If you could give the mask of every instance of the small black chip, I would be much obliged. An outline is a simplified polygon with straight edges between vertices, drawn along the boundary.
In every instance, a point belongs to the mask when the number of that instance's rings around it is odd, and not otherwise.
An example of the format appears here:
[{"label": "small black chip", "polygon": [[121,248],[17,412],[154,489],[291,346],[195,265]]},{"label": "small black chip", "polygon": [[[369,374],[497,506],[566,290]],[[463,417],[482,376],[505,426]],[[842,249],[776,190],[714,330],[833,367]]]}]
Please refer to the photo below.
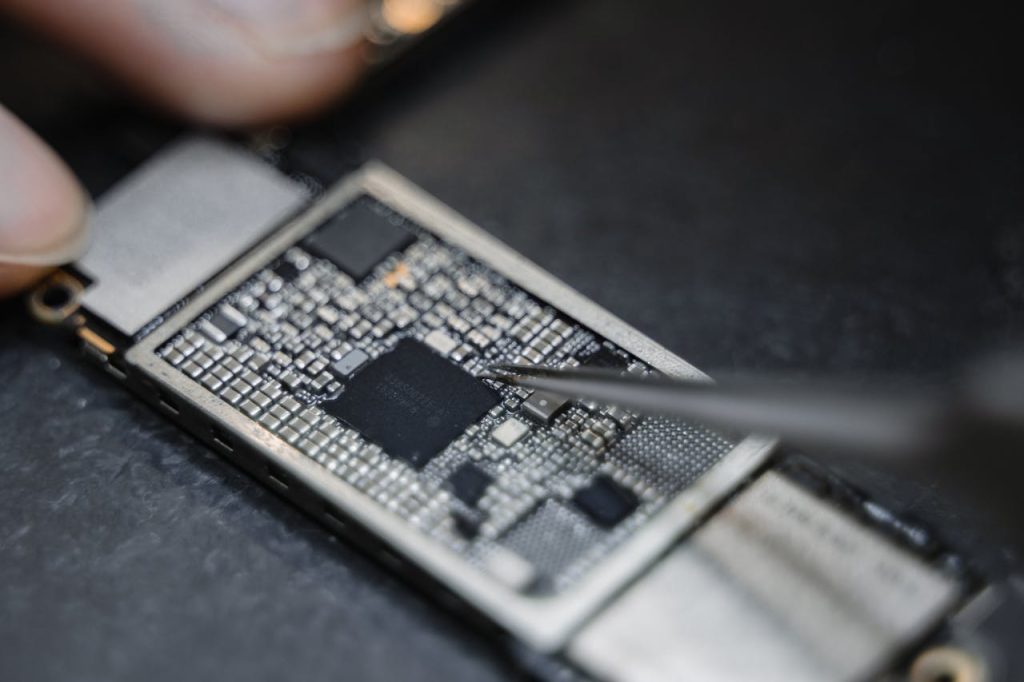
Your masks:
[{"label": "small black chip", "polygon": [[343,212],[327,221],[305,240],[304,245],[314,254],[329,260],[356,280],[361,281],[373,271],[374,267],[392,253],[403,250],[415,239],[414,235],[405,229],[392,223],[383,215],[377,212],[367,202],[360,202],[348,208]]},{"label": "small black chip", "polygon": [[448,483],[454,495],[470,507],[475,506],[493,481],[492,476],[472,462],[468,462],[458,467],[448,479]]},{"label": "small black chip", "polygon": [[598,474],[587,487],[577,490],[572,499],[574,505],[598,525],[605,528],[613,527],[633,513],[639,505],[639,501],[635,493],[617,483],[610,477],[604,474]]},{"label": "small black chip", "polygon": [[602,345],[598,350],[583,358],[581,358],[581,362],[588,367],[598,368],[625,369],[628,364],[627,360],[623,357],[615,353],[605,346]]},{"label": "small black chip", "polygon": [[499,394],[471,375],[433,352],[426,345],[411,339],[402,339],[394,349],[371,362],[349,382],[344,392],[335,400],[323,404],[323,409],[347,423],[368,439],[380,445],[389,455],[406,461],[416,468],[421,468],[473,423],[499,402]]},{"label": "small black chip", "polygon": [[292,263],[286,260],[281,260],[273,269],[274,274],[281,278],[286,282],[290,282],[296,279],[300,273],[299,269]]},{"label": "small black chip", "polygon": [[482,520],[478,515],[469,515],[457,511],[452,513],[453,522],[455,530],[464,538],[468,540],[474,539],[479,533]]}]

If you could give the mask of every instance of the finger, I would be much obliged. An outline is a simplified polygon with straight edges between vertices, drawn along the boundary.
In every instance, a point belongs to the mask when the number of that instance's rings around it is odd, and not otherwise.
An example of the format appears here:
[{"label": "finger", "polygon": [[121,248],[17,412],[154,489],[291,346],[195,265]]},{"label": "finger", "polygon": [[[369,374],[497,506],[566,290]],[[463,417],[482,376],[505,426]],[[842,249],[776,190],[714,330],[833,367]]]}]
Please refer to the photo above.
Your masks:
[{"label": "finger", "polygon": [[72,260],[80,254],[86,244],[85,219],[88,203],[85,195],[68,169],[50,148],[8,111],[0,105],[0,295],[9,294],[39,278],[49,267]]},{"label": "finger", "polygon": [[366,19],[364,0],[0,0],[0,6],[78,49],[150,97],[180,113],[209,124],[232,126],[266,123],[303,114],[323,106],[354,84],[363,68],[362,37]]}]

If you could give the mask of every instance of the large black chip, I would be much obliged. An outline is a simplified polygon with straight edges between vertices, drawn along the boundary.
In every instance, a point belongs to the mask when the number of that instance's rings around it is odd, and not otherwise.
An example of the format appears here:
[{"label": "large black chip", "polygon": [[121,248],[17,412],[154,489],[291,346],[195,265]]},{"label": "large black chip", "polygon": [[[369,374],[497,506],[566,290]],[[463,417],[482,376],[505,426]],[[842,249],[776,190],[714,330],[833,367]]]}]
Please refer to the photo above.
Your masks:
[{"label": "large black chip", "polygon": [[326,411],[344,421],[368,439],[380,445],[389,455],[406,461],[416,468],[421,468],[473,423],[499,402],[499,394],[473,376],[434,353],[420,342],[405,338],[390,352],[373,361],[351,380],[339,398],[322,406]]},{"label": "large black chip", "polygon": [[327,221],[303,242],[305,247],[314,254],[327,259],[358,281],[371,274],[375,266],[392,253],[403,250],[415,239],[414,235],[400,226],[393,224],[383,215],[374,210],[368,202],[359,202]]}]

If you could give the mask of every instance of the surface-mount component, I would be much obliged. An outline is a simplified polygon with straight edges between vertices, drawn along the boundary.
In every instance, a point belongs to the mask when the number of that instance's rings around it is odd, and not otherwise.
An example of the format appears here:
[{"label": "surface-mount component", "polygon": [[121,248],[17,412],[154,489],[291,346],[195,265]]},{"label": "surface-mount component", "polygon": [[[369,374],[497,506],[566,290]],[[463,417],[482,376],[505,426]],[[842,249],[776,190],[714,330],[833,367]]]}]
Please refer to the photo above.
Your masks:
[{"label": "surface-mount component", "polygon": [[598,350],[588,355],[581,359],[583,364],[589,367],[615,369],[625,369],[629,363],[626,359],[610,350],[606,347],[602,345]]},{"label": "surface-mount component", "polygon": [[512,417],[503,422],[492,431],[491,436],[494,441],[505,447],[510,447],[514,445],[525,436],[529,432],[530,428],[527,424],[513,417]]},{"label": "surface-mount component", "polygon": [[459,346],[458,342],[441,330],[433,330],[424,337],[424,343],[431,347],[435,351],[443,356],[447,356]]},{"label": "surface-mount component", "polygon": [[566,397],[545,391],[537,390],[532,393],[523,404],[524,411],[531,416],[541,422],[548,423],[564,408],[569,401]]},{"label": "surface-mount component", "polygon": [[467,462],[459,467],[447,480],[454,495],[468,506],[475,506],[494,480],[492,476],[472,462]]},{"label": "surface-mount component", "polygon": [[339,378],[346,379],[356,372],[359,369],[369,360],[369,355],[364,351],[360,349],[355,349],[346,353],[338,360],[331,364],[329,368],[332,373]]},{"label": "surface-mount component", "polygon": [[414,235],[402,227],[393,223],[384,215],[375,210],[369,202],[357,202],[329,220],[306,239],[305,246],[313,253],[329,260],[358,281],[364,279],[375,267],[391,253],[401,251],[414,240]]},{"label": "surface-mount component", "polygon": [[639,506],[639,501],[635,493],[621,485],[605,474],[599,474],[587,486],[576,491],[572,498],[573,504],[599,526],[607,528],[613,527],[631,514]]},{"label": "surface-mount component", "polygon": [[239,311],[229,304],[223,304],[209,320],[210,324],[219,332],[219,338],[216,339],[219,343],[231,338],[246,325],[246,317]]},{"label": "surface-mount component", "polygon": [[325,409],[354,428],[368,439],[379,444],[388,454],[406,461],[416,467],[422,467],[477,419],[499,402],[499,396],[496,392],[462,369],[442,358],[418,341],[406,339],[399,342],[395,348],[367,365],[346,387],[340,397],[325,404]]},{"label": "surface-mount component", "polygon": [[299,276],[300,272],[296,265],[289,261],[285,260],[281,260],[273,269],[274,274],[283,279],[284,281],[289,282]]},{"label": "surface-mount component", "polygon": [[488,572],[510,588],[519,591],[527,590],[533,583],[537,576],[536,572],[532,564],[521,556],[510,550],[497,545],[485,558],[485,568]]}]

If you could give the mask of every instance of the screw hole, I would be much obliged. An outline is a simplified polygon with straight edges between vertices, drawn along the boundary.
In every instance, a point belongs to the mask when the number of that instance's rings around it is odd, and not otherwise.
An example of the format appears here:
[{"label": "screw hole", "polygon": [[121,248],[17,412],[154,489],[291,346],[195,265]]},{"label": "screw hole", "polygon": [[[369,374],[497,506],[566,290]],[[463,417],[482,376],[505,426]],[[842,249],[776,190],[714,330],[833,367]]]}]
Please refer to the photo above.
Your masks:
[{"label": "screw hole", "polygon": [[73,293],[69,287],[63,283],[54,283],[43,290],[41,297],[41,301],[45,307],[55,310],[58,310],[69,304],[73,298]]},{"label": "screw hole", "polygon": [[70,317],[78,307],[78,299],[84,288],[82,283],[73,277],[62,271],[57,271],[47,280],[33,291],[29,297],[28,303],[30,310],[37,319],[49,324],[61,324]]}]

